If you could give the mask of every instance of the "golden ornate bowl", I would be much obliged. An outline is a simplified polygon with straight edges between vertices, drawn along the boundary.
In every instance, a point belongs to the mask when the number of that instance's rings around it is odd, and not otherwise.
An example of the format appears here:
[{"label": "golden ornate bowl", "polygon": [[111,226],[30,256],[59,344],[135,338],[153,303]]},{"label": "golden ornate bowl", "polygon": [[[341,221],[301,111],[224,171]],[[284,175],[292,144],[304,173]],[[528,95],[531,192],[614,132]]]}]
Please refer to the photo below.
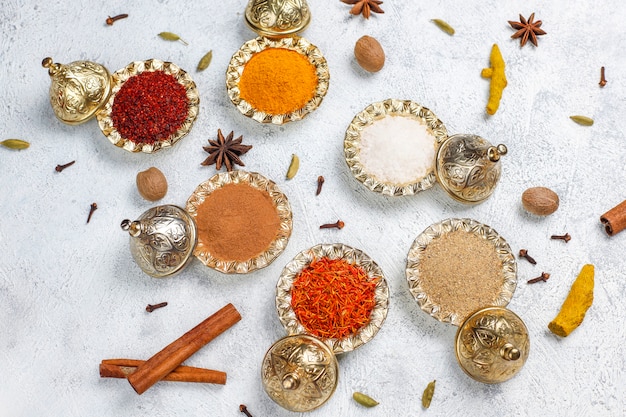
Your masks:
[{"label": "golden ornate bowl", "polygon": [[[232,57],[228,66],[226,76],[227,93],[231,101],[242,114],[261,123],[271,123],[279,125],[292,121],[300,120],[313,111],[320,105],[328,89],[330,77],[326,60],[319,49],[304,38],[295,36],[276,39],[258,37],[246,42]],[[269,48],[280,48],[294,51],[302,55],[315,67],[318,83],[313,96],[303,107],[287,114],[270,114],[255,108],[240,97],[239,83],[245,67],[253,56]]]},{"label": "golden ornate bowl", "polygon": [[287,198],[274,182],[257,173],[242,171],[232,171],[217,174],[200,184],[189,198],[186,204],[186,210],[192,218],[196,220],[198,208],[210,194],[228,184],[234,184],[245,183],[256,189],[267,192],[276,208],[280,221],[278,234],[265,251],[254,257],[245,261],[222,260],[216,257],[208,251],[196,247],[193,254],[205,265],[224,273],[230,273],[245,274],[267,266],[277,258],[285,249],[292,231],[292,212]]},{"label": "golden ornate bowl", "polygon": [[[423,287],[421,264],[425,251],[430,244],[445,235],[460,230],[474,235],[489,242],[493,247],[494,252],[501,263],[502,284],[497,295],[489,305],[477,305],[473,310],[489,306],[502,307],[507,306],[516,288],[517,282],[517,267],[515,258],[508,243],[491,227],[471,219],[457,219],[451,218],[434,224],[425,229],[414,241],[408,253],[407,259],[406,276],[411,293],[423,311],[440,321],[450,323],[458,326],[467,318],[455,308],[447,310],[434,302]],[[459,280],[463,281],[463,271],[459,271]]]},{"label": "golden ornate bowl", "polygon": [[377,121],[389,116],[403,116],[416,119],[424,124],[433,137],[433,146],[435,150],[448,136],[446,128],[433,112],[417,103],[407,100],[389,99],[371,104],[355,116],[346,131],[344,142],[344,151],[346,163],[355,178],[372,191],[391,196],[412,195],[432,187],[437,181],[435,174],[435,161],[433,157],[432,167],[424,177],[416,179],[410,182],[401,184],[382,181],[367,170],[360,159],[361,145],[361,135],[364,129]]},{"label": "golden ornate bowl", "polygon": [[[198,114],[199,108],[199,95],[195,83],[187,73],[176,65],[170,62],[166,62],[155,59],[144,61],[136,61],[117,71],[111,76],[112,82],[111,93],[104,107],[96,113],[99,126],[101,130],[111,143],[130,152],[137,152],[152,153],[164,148],[170,148],[183,137],[188,134]],[[185,88],[188,101],[188,111],[187,116],[180,127],[165,140],[157,141],[151,144],[145,143],[136,143],[126,138],[122,137],[115,127],[112,118],[112,109],[116,95],[128,79],[147,71],[160,71],[172,76]]]},{"label": "golden ornate bowl", "polygon": [[364,269],[370,279],[379,278],[378,284],[375,288],[375,305],[370,316],[370,322],[355,333],[340,339],[328,338],[318,338],[327,344],[335,354],[351,351],[366,343],[372,339],[381,327],[387,315],[389,300],[389,291],[387,283],[381,268],[368,256],[364,252],[342,244],[321,244],[301,252],[292,259],[284,268],[276,287],[276,306],[279,318],[289,335],[310,334],[298,320],[291,304],[291,292],[292,286],[299,273],[315,260],[325,257],[332,259],[340,259]]}]

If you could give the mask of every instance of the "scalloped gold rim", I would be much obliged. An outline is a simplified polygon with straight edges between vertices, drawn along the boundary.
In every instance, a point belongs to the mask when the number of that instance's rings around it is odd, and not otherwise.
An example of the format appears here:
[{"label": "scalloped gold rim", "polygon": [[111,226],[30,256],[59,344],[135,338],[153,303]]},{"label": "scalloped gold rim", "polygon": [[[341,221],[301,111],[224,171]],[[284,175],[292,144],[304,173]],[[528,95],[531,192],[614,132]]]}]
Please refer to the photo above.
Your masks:
[{"label": "scalloped gold rim", "polygon": [[[114,73],[111,78],[111,94],[103,108],[96,113],[99,126],[103,134],[116,146],[130,152],[154,153],[161,149],[171,147],[183,137],[188,134],[198,114],[199,108],[199,96],[196,85],[187,72],[172,63],[154,59],[143,61],[135,61]],[[145,71],[161,71],[172,76],[185,88],[188,101],[188,112],[187,117],[177,131],[173,133],[165,140],[155,142],[151,144],[143,143],[136,143],[121,136],[115,127],[111,117],[113,104],[117,93],[128,79]]]},{"label": "scalloped gold rim", "polygon": [[209,194],[227,184],[234,184],[245,183],[256,189],[267,192],[276,208],[280,221],[280,226],[278,234],[265,251],[257,256],[246,261],[232,261],[224,260],[214,257],[208,250],[194,249],[194,255],[206,266],[227,274],[245,274],[266,267],[276,259],[285,249],[292,231],[292,212],[287,198],[274,182],[256,172],[236,171],[218,173],[209,179],[199,184],[187,201],[186,210],[195,220],[198,208]]},{"label": "scalloped gold rim", "polygon": [[461,317],[457,312],[442,310],[440,306],[432,302],[427,294],[420,285],[420,276],[419,265],[422,254],[428,245],[434,240],[444,235],[457,230],[463,230],[471,233],[492,243],[498,257],[502,262],[502,275],[504,280],[497,299],[492,306],[499,307],[506,307],[510,301],[517,286],[517,267],[515,258],[508,243],[492,228],[473,219],[462,219],[450,218],[434,224],[425,229],[414,241],[408,253],[407,259],[406,276],[410,291],[422,310],[436,319],[440,321],[453,324],[459,326],[467,317]]},{"label": "scalloped gold rim", "polygon": [[[231,101],[244,116],[249,117],[261,123],[271,123],[279,125],[292,121],[300,120],[319,107],[328,89],[330,77],[326,60],[319,49],[304,38],[295,36],[277,39],[272,39],[264,37],[258,37],[244,43],[232,57],[229,63],[226,74],[226,85],[228,95]],[[315,67],[318,81],[314,96],[302,108],[290,113],[276,115],[267,113],[255,108],[249,103],[240,97],[239,82],[245,66],[255,54],[270,48],[279,48],[291,50],[301,54]]]},{"label": "scalloped gold rim", "polygon": [[[276,287],[276,307],[279,318],[289,335],[306,334],[317,338],[323,341],[337,354],[351,351],[366,343],[372,339],[381,327],[387,315],[389,300],[389,291],[387,282],[381,268],[367,255],[360,250],[341,244],[320,244],[299,253],[284,268]],[[380,278],[375,290],[375,297],[376,303],[371,315],[370,322],[356,333],[341,339],[327,338],[320,338],[309,333],[297,319],[291,304],[291,288],[299,272],[307,266],[314,260],[326,257],[333,259],[342,259],[348,262],[362,267],[370,278]]]},{"label": "scalloped gold rim", "polygon": [[433,112],[417,103],[409,100],[388,99],[383,101],[372,103],[354,117],[346,131],[344,142],[344,153],[346,162],[354,177],[369,189],[376,192],[391,196],[412,195],[432,187],[436,181],[434,158],[432,170],[424,177],[408,184],[397,184],[380,181],[366,170],[360,160],[360,147],[361,131],[375,121],[391,115],[396,115],[413,117],[423,122],[433,134],[435,141],[434,145],[440,145],[448,136],[447,131],[444,125]]}]

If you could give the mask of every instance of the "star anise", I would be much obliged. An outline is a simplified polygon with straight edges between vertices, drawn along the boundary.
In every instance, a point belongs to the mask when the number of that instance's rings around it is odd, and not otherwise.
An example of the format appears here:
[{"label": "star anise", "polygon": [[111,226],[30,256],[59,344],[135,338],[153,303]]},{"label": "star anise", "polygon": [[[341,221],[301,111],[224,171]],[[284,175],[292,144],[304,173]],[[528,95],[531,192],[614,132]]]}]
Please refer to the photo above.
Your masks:
[{"label": "star anise", "polygon": [[218,140],[208,140],[210,145],[202,148],[211,155],[200,164],[204,166],[207,166],[215,163],[218,171],[220,170],[223,163],[226,167],[227,171],[232,171],[234,163],[244,167],[244,164],[239,157],[249,151],[253,147],[250,145],[242,145],[242,136],[241,136],[233,140],[234,134],[233,130],[225,139],[220,129],[218,129]]},{"label": "star anise", "polygon": [[385,12],[379,6],[384,2],[377,0],[340,0],[347,4],[354,5],[350,11],[350,14],[354,15],[358,15],[362,13],[364,18],[369,19],[370,15],[370,12],[381,13],[381,14]]},{"label": "star anise", "polygon": [[532,13],[527,21],[520,13],[520,22],[508,21],[512,28],[518,30],[510,37],[514,39],[521,38],[520,43],[521,48],[526,44],[529,39],[536,46],[538,46],[537,41],[537,36],[544,35],[547,33],[540,28],[543,22],[540,20],[533,22],[534,18],[534,13]]}]

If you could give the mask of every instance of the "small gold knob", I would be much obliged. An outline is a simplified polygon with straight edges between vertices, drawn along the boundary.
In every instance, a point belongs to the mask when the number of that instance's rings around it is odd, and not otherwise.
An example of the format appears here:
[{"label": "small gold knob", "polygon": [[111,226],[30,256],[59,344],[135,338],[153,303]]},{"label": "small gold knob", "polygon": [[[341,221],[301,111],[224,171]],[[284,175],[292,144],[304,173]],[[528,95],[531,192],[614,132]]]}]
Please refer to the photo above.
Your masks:
[{"label": "small gold knob", "polygon": [[287,390],[296,390],[300,384],[298,376],[294,374],[287,374],[283,379],[282,384],[283,388]]},{"label": "small gold knob", "polygon": [[500,157],[507,154],[508,150],[506,146],[504,144],[500,144],[498,145],[489,147],[487,151],[488,158],[493,162],[495,162],[499,161]]},{"label": "small gold knob", "polygon": [[518,360],[521,356],[521,352],[515,347],[511,344],[507,343],[501,348],[500,353],[501,357],[505,359],[506,360]]},{"label": "small gold knob", "polygon": [[47,68],[50,76],[54,76],[59,70],[61,66],[60,64],[56,63],[54,63],[52,58],[51,57],[47,57],[43,59],[42,63],[42,67]]}]

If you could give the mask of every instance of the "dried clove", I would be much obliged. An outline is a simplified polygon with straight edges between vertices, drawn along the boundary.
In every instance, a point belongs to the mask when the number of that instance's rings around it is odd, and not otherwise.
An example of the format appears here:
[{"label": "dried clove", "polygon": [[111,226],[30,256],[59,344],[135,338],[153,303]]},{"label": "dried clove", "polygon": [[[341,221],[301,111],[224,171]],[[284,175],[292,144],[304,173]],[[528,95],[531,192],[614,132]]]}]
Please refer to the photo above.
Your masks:
[{"label": "dried clove", "polygon": [[93,214],[98,207],[96,203],[95,202],[91,204],[89,214],[88,213],[87,223],[89,223]]},{"label": "dried clove", "polygon": [[154,305],[148,304],[146,307],[146,311],[150,313],[157,309],[162,308],[168,305],[168,303],[166,302],[162,302]]},{"label": "dried clove", "polygon": [[121,14],[111,17],[110,15],[106,20],[106,24],[110,26],[114,24],[115,21],[123,19],[128,17],[128,14]]},{"label": "dried clove", "polygon": [[317,185],[316,196],[320,194],[322,190],[322,186],[323,186],[325,180],[323,176],[320,175],[317,180]]},{"label": "dried clove", "polygon": [[66,168],[74,164],[75,162],[75,160],[65,164],[59,164],[55,167],[55,171],[60,172],[61,172]]},{"label": "dried clove", "polygon": [[521,249],[519,252],[519,256],[528,260],[531,264],[536,265],[537,263],[534,258],[529,255],[527,250],[525,249]]},{"label": "dried clove", "polygon": [[542,272],[542,273],[539,277],[531,279],[526,282],[529,284],[533,284],[541,281],[545,282],[549,279],[550,275],[549,273]]},{"label": "dried clove", "polygon": [[605,68],[603,65],[601,68],[601,78],[599,83],[600,87],[604,87],[607,83],[607,81],[605,77]]},{"label": "dried clove", "polygon": [[240,412],[244,413],[247,417],[253,417],[249,411],[248,411],[246,406],[243,404],[242,403],[239,407]]},{"label": "dried clove", "polygon": [[571,239],[571,237],[568,232],[563,235],[553,235],[552,234],[551,239],[556,240],[561,240],[565,241],[565,243],[569,242]]},{"label": "dried clove", "polygon": [[341,229],[345,226],[344,222],[340,220],[339,219],[336,223],[328,224],[324,224],[320,226],[320,229],[334,228]]}]

